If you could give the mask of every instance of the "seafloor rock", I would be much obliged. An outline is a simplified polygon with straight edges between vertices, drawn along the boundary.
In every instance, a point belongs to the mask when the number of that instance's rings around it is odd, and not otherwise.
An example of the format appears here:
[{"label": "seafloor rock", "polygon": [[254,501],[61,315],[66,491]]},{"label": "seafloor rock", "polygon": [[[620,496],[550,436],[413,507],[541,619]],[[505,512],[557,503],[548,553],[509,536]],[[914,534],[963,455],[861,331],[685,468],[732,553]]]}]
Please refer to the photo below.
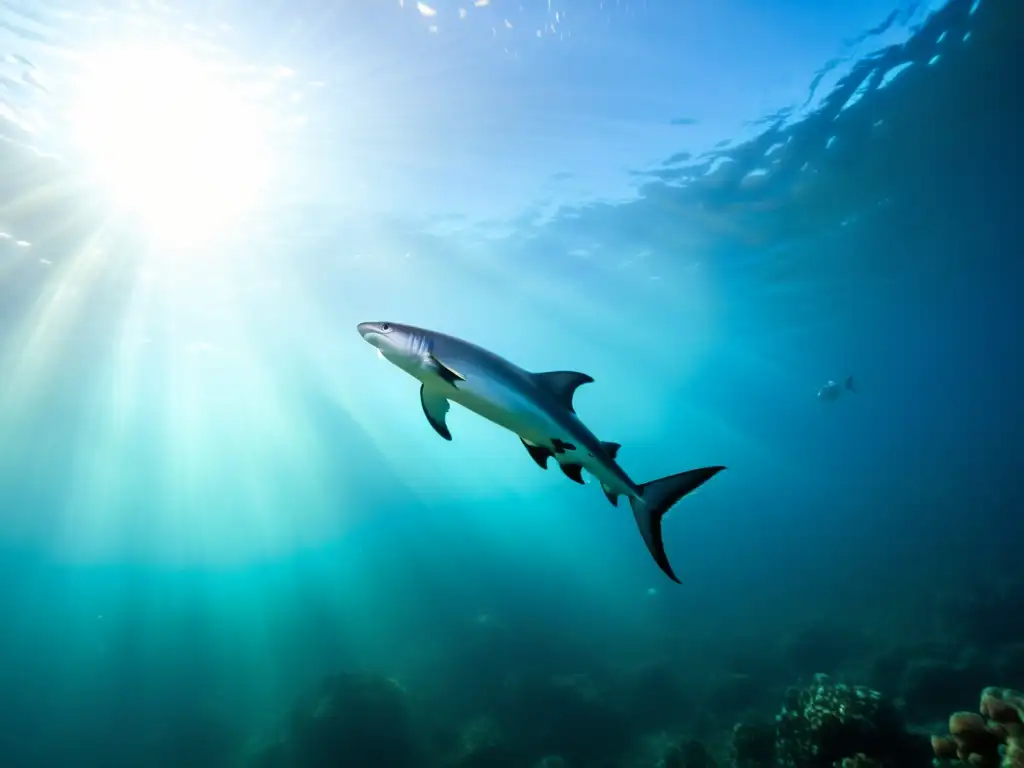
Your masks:
[{"label": "seafloor rock", "polygon": [[616,764],[624,768],[717,768],[718,764],[708,749],[701,742],[694,739],[663,731],[651,733],[639,740],[633,753],[626,759]]},{"label": "seafloor rock", "polygon": [[556,755],[550,755],[543,758],[535,764],[533,768],[570,768],[569,764],[561,757]]},{"label": "seafloor rock", "polygon": [[845,758],[838,764],[838,768],[882,768],[882,763],[861,753],[854,756]]},{"label": "seafloor rock", "polygon": [[466,724],[460,731],[456,751],[443,763],[450,768],[517,768],[522,764],[509,746],[499,725],[489,717],[478,717]]},{"label": "seafloor rock", "polygon": [[1014,690],[989,687],[982,692],[978,713],[958,712],[950,716],[948,736],[932,736],[932,747],[936,758],[947,765],[954,764],[970,765],[974,768],[1024,768],[1024,694]]},{"label": "seafloor rock", "polygon": [[645,730],[671,729],[687,718],[693,716],[700,698],[687,689],[670,666],[665,664],[653,664],[640,669],[623,686],[628,705],[628,713],[638,729]]},{"label": "seafloor rock", "polygon": [[738,723],[733,727],[730,756],[733,768],[769,768],[774,765],[775,755],[776,727],[772,724],[758,723]]},{"label": "seafloor rock", "polygon": [[514,734],[513,738],[528,754],[560,754],[573,766],[611,766],[629,747],[634,737],[626,709],[609,699],[602,688],[588,675],[577,674],[544,679],[521,679],[509,693],[514,703],[503,721]]},{"label": "seafloor rock", "polygon": [[868,666],[865,683],[877,689],[883,688],[893,693],[892,688],[894,681],[903,681],[909,668],[925,660],[952,665],[958,662],[963,650],[962,646],[952,642],[942,642],[929,641],[895,645],[875,655]]},{"label": "seafloor rock", "polygon": [[670,747],[661,758],[658,764],[658,768],[717,768],[717,764],[704,745],[695,740],[689,739]]},{"label": "seafloor rock", "polygon": [[391,768],[421,768],[426,762],[419,747],[408,710],[405,691],[393,680],[373,675],[352,673],[336,675],[325,679],[316,691],[300,699],[291,712],[281,739],[263,747],[249,762],[250,766],[265,768],[334,768],[338,766],[387,766]]}]

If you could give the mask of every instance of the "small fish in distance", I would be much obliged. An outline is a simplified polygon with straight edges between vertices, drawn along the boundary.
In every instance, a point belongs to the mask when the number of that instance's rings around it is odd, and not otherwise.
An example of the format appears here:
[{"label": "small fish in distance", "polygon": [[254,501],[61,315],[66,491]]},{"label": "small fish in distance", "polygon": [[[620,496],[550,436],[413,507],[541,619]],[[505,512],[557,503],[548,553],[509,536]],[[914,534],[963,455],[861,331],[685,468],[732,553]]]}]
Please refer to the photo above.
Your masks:
[{"label": "small fish in distance", "polygon": [[833,402],[837,400],[844,390],[849,391],[856,394],[858,391],[855,386],[853,376],[848,376],[845,381],[844,385],[841,385],[832,379],[818,390],[817,395],[818,399],[827,402]]}]

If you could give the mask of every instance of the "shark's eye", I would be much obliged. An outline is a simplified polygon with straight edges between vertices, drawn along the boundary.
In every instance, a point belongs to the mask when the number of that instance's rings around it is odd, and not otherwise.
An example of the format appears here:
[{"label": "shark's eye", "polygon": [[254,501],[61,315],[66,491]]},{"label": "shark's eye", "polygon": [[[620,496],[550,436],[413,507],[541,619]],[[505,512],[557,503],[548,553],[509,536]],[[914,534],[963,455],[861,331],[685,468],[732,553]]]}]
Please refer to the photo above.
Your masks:
[{"label": "shark's eye", "polygon": [[380,325],[380,330],[385,333],[391,331],[391,327],[388,323],[384,323]]}]

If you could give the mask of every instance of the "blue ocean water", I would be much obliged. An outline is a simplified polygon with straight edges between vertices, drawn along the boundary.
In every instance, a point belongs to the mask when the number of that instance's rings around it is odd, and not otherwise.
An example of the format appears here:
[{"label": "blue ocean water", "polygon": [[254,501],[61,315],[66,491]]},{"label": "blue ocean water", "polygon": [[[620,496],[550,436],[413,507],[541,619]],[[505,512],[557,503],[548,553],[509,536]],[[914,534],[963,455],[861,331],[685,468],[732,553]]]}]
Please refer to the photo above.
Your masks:
[{"label": "blue ocean water", "polygon": [[[926,733],[945,734],[950,712],[976,710],[984,686],[1024,687],[1022,431],[1020,145],[1023,6],[1014,0],[827,3],[551,0],[353,3],[11,2],[0,4],[0,579],[1,766],[517,767],[793,766],[931,765]],[[601,440],[621,442],[620,465],[637,483],[706,464],[729,467],[668,514],[663,539],[682,585],[669,582],[650,558],[624,500],[613,510],[599,490],[538,469],[515,436],[456,406],[447,418],[454,440],[443,442],[422,416],[415,382],[360,340],[355,324],[369,319],[411,323],[471,340],[532,371],[575,369],[594,377],[575,394],[576,412]],[[807,724],[811,705],[860,693],[863,685],[890,699],[902,725],[811,754],[825,736]],[[828,402],[818,389],[851,376],[857,387]],[[1003,736],[1007,765],[1024,747]]]}]

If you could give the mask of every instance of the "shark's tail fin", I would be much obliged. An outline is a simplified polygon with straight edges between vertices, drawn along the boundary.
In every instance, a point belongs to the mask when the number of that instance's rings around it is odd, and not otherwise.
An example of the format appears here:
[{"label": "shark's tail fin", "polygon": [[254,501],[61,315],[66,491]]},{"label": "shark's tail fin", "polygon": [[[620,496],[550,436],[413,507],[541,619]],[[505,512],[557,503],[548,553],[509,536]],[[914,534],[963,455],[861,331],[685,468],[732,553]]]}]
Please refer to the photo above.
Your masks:
[{"label": "shark's tail fin", "polygon": [[846,378],[845,383],[845,388],[850,391],[854,393],[858,393],[858,390],[855,385],[854,379],[855,378],[851,375]]},{"label": "shark's tail fin", "polygon": [[665,552],[662,537],[662,519],[669,509],[686,495],[697,488],[726,467],[712,466],[688,471],[648,482],[639,486],[641,493],[641,499],[629,498],[636,522],[649,551],[656,562],[667,576],[678,583],[679,580],[674,573]]}]

